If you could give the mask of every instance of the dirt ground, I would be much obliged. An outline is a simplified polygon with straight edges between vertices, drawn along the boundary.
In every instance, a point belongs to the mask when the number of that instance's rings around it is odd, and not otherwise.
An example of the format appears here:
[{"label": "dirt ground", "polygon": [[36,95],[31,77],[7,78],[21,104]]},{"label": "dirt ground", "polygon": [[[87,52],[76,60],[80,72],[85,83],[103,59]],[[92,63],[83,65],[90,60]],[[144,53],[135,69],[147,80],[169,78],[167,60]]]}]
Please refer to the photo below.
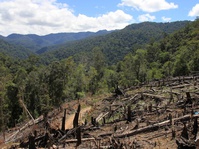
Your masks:
[{"label": "dirt ground", "polygon": [[[20,142],[27,142],[29,134],[36,130],[40,132],[38,137],[42,138],[47,131],[50,136],[50,145],[47,141],[46,145],[51,146],[48,148],[63,148],[96,149],[100,148],[129,149],[133,148],[144,149],[168,149],[183,148],[178,146],[192,147],[196,145],[194,141],[196,136],[193,131],[198,124],[199,100],[199,78],[188,78],[178,79],[180,78],[170,80],[158,81],[143,85],[130,88],[123,91],[124,95],[109,94],[101,96],[89,96],[77,101],[72,101],[64,103],[61,107],[50,112],[48,116],[48,122],[51,126],[47,130],[43,127],[44,125],[42,120],[38,124],[34,125],[30,123],[28,127],[23,129],[14,136],[17,131],[17,128],[13,128],[5,134],[7,138],[13,135],[12,139],[8,140],[6,145],[0,147],[10,148],[15,145],[17,149]],[[77,128],[73,128],[73,121],[75,113],[79,104],[81,105],[81,109],[79,117],[79,128],[81,128],[81,144],[77,144]],[[60,130],[64,111],[63,109],[66,109],[66,117],[65,132]],[[182,133],[186,125],[188,139],[184,138]],[[3,139],[1,134],[0,140],[4,140]],[[87,124],[85,125],[85,119],[87,120]],[[52,129],[57,135],[52,133]],[[92,118],[95,121],[91,121]],[[41,141],[35,144],[39,144]]]}]

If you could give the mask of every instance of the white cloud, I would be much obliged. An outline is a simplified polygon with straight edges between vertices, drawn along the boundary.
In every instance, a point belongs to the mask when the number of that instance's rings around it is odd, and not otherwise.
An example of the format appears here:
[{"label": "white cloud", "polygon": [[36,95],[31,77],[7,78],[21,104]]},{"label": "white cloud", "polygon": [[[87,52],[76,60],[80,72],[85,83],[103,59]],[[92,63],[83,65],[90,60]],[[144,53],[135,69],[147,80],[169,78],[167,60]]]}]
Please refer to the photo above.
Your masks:
[{"label": "white cloud", "polygon": [[165,10],[178,8],[178,5],[177,5],[173,3],[169,3],[164,0],[122,0],[122,2],[117,6],[125,6],[132,7],[137,10],[141,10],[145,12],[156,12],[161,10]]},{"label": "white cloud", "polygon": [[195,16],[199,16],[199,4],[196,4],[189,13],[188,16],[194,17]]},{"label": "white cloud", "polygon": [[144,15],[140,15],[138,18],[138,19],[140,22],[151,21],[155,20],[157,18],[154,16],[149,15],[151,14],[142,14]]},{"label": "white cloud", "polygon": [[11,0],[7,1],[0,1],[0,35],[7,35],[12,33],[29,34],[37,34],[42,35],[51,33],[64,32],[68,32],[91,31],[97,31],[103,29],[111,30],[116,29],[120,29],[124,27],[133,21],[133,17],[131,15],[127,14],[121,10],[117,10],[113,12],[109,12],[100,16],[96,17],[89,17],[83,14],[75,15],[73,10],[71,10],[67,4],[57,3],[57,0]]},{"label": "white cloud", "polygon": [[162,19],[164,22],[168,22],[171,21],[171,18],[168,18],[163,16]]}]

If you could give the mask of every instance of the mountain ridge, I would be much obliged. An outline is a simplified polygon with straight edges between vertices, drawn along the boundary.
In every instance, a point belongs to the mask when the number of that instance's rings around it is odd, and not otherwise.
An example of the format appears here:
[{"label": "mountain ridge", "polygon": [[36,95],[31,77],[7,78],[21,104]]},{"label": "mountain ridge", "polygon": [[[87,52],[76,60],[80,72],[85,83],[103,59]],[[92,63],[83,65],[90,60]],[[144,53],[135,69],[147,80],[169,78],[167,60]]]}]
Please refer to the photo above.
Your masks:
[{"label": "mountain ridge", "polygon": [[56,45],[58,44],[62,44],[67,42],[74,41],[82,39],[89,37],[102,35],[110,33],[112,31],[103,30],[99,30],[101,31],[93,32],[81,32],[73,33],[75,32],[67,33],[53,33],[45,35],[30,34],[26,34],[26,35],[14,33],[9,35],[6,37],[0,35],[0,39],[2,39],[8,42],[9,43],[23,46],[23,47],[27,48],[33,52],[35,52],[45,47],[50,46]]},{"label": "mountain ridge", "polygon": [[[124,56],[130,52],[136,51],[134,50],[142,47],[146,44],[150,43],[148,42],[159,40],[165,36],[165,35],[170,34],[186,26],[186,25],[192,21],[175,21],[177,22],[163,23],[149,22],[145,22],[134,24],[129,25],[122,29],[118,30],[111,31],[103,30],[96,32],[89,32],[67,33],[54,33],[46,35],[41,36],[34,34],[20,35],[22,34],[12,34],[6,37],[0,35],[0,38],[10,44],[21,48],[24,54],[29,55],[31,50],[31,54],[41,55],[42,63],[48,64],[55,60],[59,60],[67,58],[72,55],[77,60],[81,59],[82,56],[87,59],[90,59],[92,48],[99,47],[105,56],[109,64],[112,64],[123,59]],[[18,55],[22,52],[18,49],[19,51],[14,54],[7,51],[6,54],[11,55],[15,57],[22,57]]]},{"label": "mountain ridge", "polygon": [[75,41],[72,43],[68,43],[51,47],[46,47],[45,52],[46,53],[42,53],[42,58],[45,63],[46,63],[44,59],[56,60],[60,60],[66,58],[70,56],[75,56],[76,59],[78,59],[84,55],[85,57],[89,57],[91,56],[90,52],[96,47],[99,47],[104,54],[110,65],[111,64],[112,64],[123,59],[124,56],[130,52],[134,51],[135,49],[143,47],[144,45],[148,43],[152,40],[159,40],[165,36],[167,34],[173,33],[174,32],[186,26],[190,21],[176,21],[178,22],[165,23],[145,22],[137,24],[133,24],[129,25],[123,29],[112,32],[104,36],[83,39],[79,41]]},{"label": "mountain ridge", "polygon": [[6,40],[0,39],[0,53],[2,53],[10,56],[14,58],[21,59],[25,59],[29,57],[30,55],[34,55],[34,53],[30,51],[30,50],[19,45],[14,45],[5,41]]}]

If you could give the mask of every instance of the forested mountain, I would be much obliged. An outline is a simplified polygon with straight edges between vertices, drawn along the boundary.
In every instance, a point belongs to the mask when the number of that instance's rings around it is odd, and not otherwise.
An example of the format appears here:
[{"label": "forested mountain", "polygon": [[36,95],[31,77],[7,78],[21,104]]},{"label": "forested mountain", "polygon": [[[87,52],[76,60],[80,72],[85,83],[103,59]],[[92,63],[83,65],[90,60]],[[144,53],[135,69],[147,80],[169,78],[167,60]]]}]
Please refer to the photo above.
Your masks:
[{"label": "forested mountain", "polygon": [[88,32],[70,33],[60,33],[52,34],[41,36],[34,34],[23,35],[19,34],[12,34],[6,37],[0,36],[0,38],[1,38],[12,44],[14,44],[22,46],[34,52],[35,52],[45,47],[54,45],[66,43],[66,42],[78,40],[83,39],[88,37],[92,37],[102,35],[107,34],[111,31],[102,30],[101,31],[95,32]]},{"label": "forested mountain", "polygon": [[145,80],[159,79],[171,76],[181,76],[188,75],[194,72],[199,72],[199,19],[187,25],[185,28],[184,28],[172,34],[166,36],[159,41],[155,42],[151,42],[141,49],[137,49],[134,53],[130,53],[126,55],[124,59],[117,64],[116,69],[118,73],[119,71],[120,80],[118,84],[122,85],[127,87],[132,85],[133,83],[147,81]]},{"label": "forested mountain", "polygon": [[3,53],[12,57],[19,58],[19,59],[23,59],[28,58],[30,55],[35,54],[33,53],[28,49],[18,45],[14,45],[7,42],[1,39],[0,40],[0,53]]},{"label": "forested mountain", "polygon": [[[42,63],[47,64],[55,60],[60,60],[66,58],[70,56],[74,56],[76,61],[89,61],[91,57],[91,52],[95,47],[99,47],[103,52],[108,63],[111,64],[123,59],[124,56],[130,52],[133,51],[139,47],[143,47],[147,43],[152,41],[159,40],[167,34],[171,33],[185,26],[189,21],[178,21],[180,22],[164,23],[157,23],[147,22],[136,24],[132,24],[121,30],[111,31],[102,30],[95,33],[93,32],[67,33],[50,34],[43,36],[39,36],[34,34],[24,35],[16,34],[12,34],[7,37],[0,36],[1,42],[8,41],[0,46],[10,45],[14,48],[8,48],[8,50],[2,49],[5,53],[11,56],[18,58],[25,58],[33,52],[37,54],[45,53],[42,56]],[[47,52],[52,51],[54,52]]]},{"label": "forested mountain", "polygon": [[130,52],[135,51],[135,49],[143,47],[148,43],[154,41],[156,41],[171,33],[180,29],[190,22],[186,21],[178,21],[180,22],[164,23],[159,23],[147,22],[136,24],[132,24],[121,30],[115,31],[109,34],[104,36],[100,36],[92,38],[89,38],[79,41],[72,42],[58,46],[51,47],[47,47],[42,51],[38,51],[38,53],[41,53],[47,51],[51,51],[53,52],[44,53],[42,57],[43,57],[43,61],[44,63],[48,63],[53,60],[60,60],[66,58],[70,56],[74,56],[76,60],[81,61],[82,59],[87,60],[89,60],[91,55],[90,53],[95,47],[99,47],[104,54],[106,59],[109,64],[112,64],[118,61],[123,59],[124,56]]},{"label": "forested mountain", "polygon": [[[128,27],[121,31],[115,32],[99,38],[92,38],[89,43],[88,40],[84,40],[77,44],[77,48],[81,43],[82,49],[84,44],[93,48],[90,53],[89,48],[86,54],[85,51],[79,52],[82,57],[78,57],[75,52],[69,55],[75,54],[59,61],[54,61],[48,65],[42,65],[38,63],[39,57],[33,55],[24,60],[19,60],[17,61],[5,55],[0,53],[0,131],[5,128],[4,126],[12,127],[17,123],[27,119],[28,115],[24,110],[21,103],[24,103],[34,118],[51,110],[52,107],[56,106],[60,106],[61,103],[68,100],[79,99],[89,94],[90,96],[100,94],[109,93],[114,91],[119,86],[122,88],[127,88],[150,80],[176,76],[188,75],[199,70],[199,20],[197,20],[188,24],[183,28],[171,34],[166,34],[162,35],[162,32],[156,32],[159,36],[153,34],[153,40],[151,39],[143,38],[152,35],[151,30],[145,30],[145,37],[142,33],[142,38],[137,38],[134,36],[126,36],[122,35],[122,31],[128,30]],[[121,60],[112,65],[107,65],[107,56],[105,47],[108,47],[112,53],[109,53],[113,59],[118,56]],[[121,52],[115,53],[116,46],[120,51],[120,46],[126,44],[126,51],[124,47],[121,48]],[[149,42],[137,47],[134,44],[145,42]],[[132,37],[138,40],[136,42],[130,43]],[[144,29],[147,23],[143,23],[140,27]],[[157,37],[162,37],[162,39],[156,41]],[[59,54],[66,54],[62,50]],[[141,32],[136,31],[136,35]],[[72,50],[73,46],[69,44]],[[126,38],[124,42],[122,38]],[[79,61],[75,61],[75,59],[79,59]],[[122,56],[126,53],[123,59]]]}]

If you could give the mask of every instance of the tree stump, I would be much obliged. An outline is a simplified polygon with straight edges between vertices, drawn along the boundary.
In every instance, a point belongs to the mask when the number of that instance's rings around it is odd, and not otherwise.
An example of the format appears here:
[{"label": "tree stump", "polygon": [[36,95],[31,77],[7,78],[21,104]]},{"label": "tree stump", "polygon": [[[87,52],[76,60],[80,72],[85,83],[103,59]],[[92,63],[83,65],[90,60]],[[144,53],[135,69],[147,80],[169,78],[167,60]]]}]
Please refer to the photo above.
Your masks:
[{"label": "tree stump", "polygon": [[29,136],[29,149],[36,149],[35,144],[35,135],[34,137],[31,133]]},{"label": "tree stump", "polygon": [[76,146],[79,146],[81,143],[81,127],[78,127],[76,131],[76,137],[77,141]]},{"label": "tree stump", "polygon": [[78,126],[79,115],[80,113],[81,105],[79,103],[78,108],[75,114],[75,116],[73,122],[73,128],[79,127]]},{"label": "tree stump", "polygon": [[64,131],[65,131],[65,126],[66,114],[66,109],[64,109],[64,115],[62,119],[62,126],[61,130]]},{"label": "tree stump", "polygon": [[181,137],[182,137],[188,140],[189,139],[188,135],[188,131],[186,125],[186,123],[184,123],[183,132],[182,130]]},{"label": "tree stump", "polygon": [[128,106],[127,121],[130,122],[132,121],[131,117],[132,111],[131,110],[131,106]]}]

